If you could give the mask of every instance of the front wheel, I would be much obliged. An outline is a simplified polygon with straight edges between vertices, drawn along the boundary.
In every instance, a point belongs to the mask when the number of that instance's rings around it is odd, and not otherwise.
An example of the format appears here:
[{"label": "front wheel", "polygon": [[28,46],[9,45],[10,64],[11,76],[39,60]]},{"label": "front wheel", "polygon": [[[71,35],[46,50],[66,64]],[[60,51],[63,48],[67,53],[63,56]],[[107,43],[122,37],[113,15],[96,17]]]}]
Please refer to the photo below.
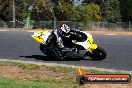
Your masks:
[{"label": "front wheel", "polygon": [[92,53],[88,52],[88,56],[94,60],[101,60],[105,59],[107,55],[105,50],[99,46],[94,50],[93,51]]}]

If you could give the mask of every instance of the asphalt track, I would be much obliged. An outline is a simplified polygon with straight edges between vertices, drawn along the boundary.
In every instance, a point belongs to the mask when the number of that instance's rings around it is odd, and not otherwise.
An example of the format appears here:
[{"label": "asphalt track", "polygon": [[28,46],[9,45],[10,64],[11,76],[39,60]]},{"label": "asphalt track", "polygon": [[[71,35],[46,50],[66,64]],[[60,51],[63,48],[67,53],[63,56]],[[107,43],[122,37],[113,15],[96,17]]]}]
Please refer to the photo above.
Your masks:
[{"label": "asphalt track", "polygon": [[43,55],[43,54],[39,49],[39,44],[32,39],[30,35],[33,33],[27,32],[0,32],[0,59],[20,60],[29,61],[33,61],[47,63],[54,63],[63,64],[79,66],[78,65],[89,67],[102,68],[108,69],[121,70],[132,71],[132,36],[120,35],[108,35],[102,34],[104,35],[98,34],[93,34],[94,42],[98,44],[105,49],[107,53],[107,57],[106,59],[101,61],[83,60],[74,59],[70,60],[70,59],[62,61],[57,61],[53,58],[48,59],[47,57]]}]

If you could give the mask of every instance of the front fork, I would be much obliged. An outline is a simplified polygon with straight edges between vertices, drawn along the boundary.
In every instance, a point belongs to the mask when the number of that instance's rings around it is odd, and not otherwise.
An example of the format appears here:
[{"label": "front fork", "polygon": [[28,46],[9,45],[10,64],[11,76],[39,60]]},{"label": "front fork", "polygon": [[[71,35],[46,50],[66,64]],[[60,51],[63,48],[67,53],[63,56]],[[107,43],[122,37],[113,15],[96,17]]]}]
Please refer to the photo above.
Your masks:
[{"label": "front fork", "polygon": [[90,53],[94,53],[92,52],[99,46],[95,44],[91,44],[88,50]]}]

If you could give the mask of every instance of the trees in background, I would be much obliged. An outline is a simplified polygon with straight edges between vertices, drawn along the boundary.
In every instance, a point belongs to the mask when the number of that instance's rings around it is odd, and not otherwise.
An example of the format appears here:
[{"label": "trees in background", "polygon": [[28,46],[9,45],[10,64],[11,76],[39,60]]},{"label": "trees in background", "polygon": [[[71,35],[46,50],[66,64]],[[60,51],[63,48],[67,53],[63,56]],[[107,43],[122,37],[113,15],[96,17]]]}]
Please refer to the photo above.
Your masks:
[{"label": "trees in background", "polygon": [[119,0],[120,4],[120,9],[122,17],[122,20],[125,21],[132,21],[132,0]]},{"label": "trees in background", "polygon": [[[26,19],[27,16],[29,11],[28,8],[30,5],[33,6],[32,12],[31,10],[30,12],[32,15],[32,19],[35,20],[53,20],[53,12],[57,20],[65,20],[78,21],[95,20],[93,21],[100,20],[97,18],[99,18],[98,16],[99,8],[96,4],[92,3],[92,4],[85,3],[85,5],[75,6],[73,4],[72,0],[15,0],[16,12],[16,19],[22,20]],[[13,3],[12,5],[13,1],[12,3],[13,0],[1,0],[0,4],[1,3],[3,3],[0,8],[1,15],[1,19],[6,20],[12,20],[12,9]],[[79,8],[80,6],[80,10]]]},{"label": "trees in background", "polygon": [[[83,3],[75,6],[74,4],[74,0],[15,0],[16,12],[16,19],[21,20],[25,20],[30,12],[33,20],[39,20],[37,21],[44,20],[53,20],[55,15],[57,20],[61,21],[65,20],[72,21],[107,21],[112,22],[121,21],[128,21],[132,20],[132,4],[131,6],[132,0],[83,0]],[[0,19],[7,21],[9,21],[13,20],[13,15],[12,17],[13,9],[12,11],[13,4],[13,0],[0,0]],[[33,7],[32,9],[30,8]]]},{"label": "trees in background", "polygon": [[121,16],[120,12],[119,1],[117,0],[102,0],[101,5],[100,3],[101,9],[101,13],[102,19],[103,21],[114,22],[121,21]]},{"label": "trees in background", "polygon": [[[71,17],[72,13],[75,14],[72,12],[74,12],[73,9],[74,11],[73,7],[72,2],[71,0],[52,0],[52,1],[54,4],[53,10],[55,14],[55,16],[57,19],[58,20],[71,20]],[[73,16],[74,17],[74,15]],[[74,19],[74,18],[73,18],[73,19]]]},{"label": "trees in background", "polygon": [[12,2],[13,4],[12,0],[0,0],[0,19],[5,20],[12,20],[12,15],[13,17],[12,12]]},{"label": "trees in background", "polygon": [[99,14],[100,13],[100,9],[99,5],[93,3],[89,3],[89,4],[84,3],[84,4],[77,7],[76,8],[76,9],[79,13],[81,17],[80,16],[80,21],[89,21],[87,20],[92,21],[100,21],[101,19],[101,18]]},{"label": "trees in background", "polygon": [[70,1],[72,0],[56,0],[54,3],[57,5],[54,7],[55,15],[56,16],[58,20],[64,20],[79,21],[85,21],[85,22],[89,20],[92,21],[100,21],[101,18],[99,14],[100,12],[100,8],[98,4],[92,3],[84,3],[81,5],[74,6],[73,4],[74,3]]}]

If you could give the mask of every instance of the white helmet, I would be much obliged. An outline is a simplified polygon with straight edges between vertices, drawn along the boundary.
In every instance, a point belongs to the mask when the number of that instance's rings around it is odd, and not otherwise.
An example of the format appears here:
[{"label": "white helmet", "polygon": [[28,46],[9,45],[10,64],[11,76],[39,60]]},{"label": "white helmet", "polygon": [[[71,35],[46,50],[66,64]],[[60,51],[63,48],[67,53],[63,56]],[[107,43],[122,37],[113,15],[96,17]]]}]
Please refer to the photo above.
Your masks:
[{"label": "white helmet", "polygon": [[70,28],[68,25],[64,24],[63,23],[60,27],[60,34],[66,37],[69,36]]}]

